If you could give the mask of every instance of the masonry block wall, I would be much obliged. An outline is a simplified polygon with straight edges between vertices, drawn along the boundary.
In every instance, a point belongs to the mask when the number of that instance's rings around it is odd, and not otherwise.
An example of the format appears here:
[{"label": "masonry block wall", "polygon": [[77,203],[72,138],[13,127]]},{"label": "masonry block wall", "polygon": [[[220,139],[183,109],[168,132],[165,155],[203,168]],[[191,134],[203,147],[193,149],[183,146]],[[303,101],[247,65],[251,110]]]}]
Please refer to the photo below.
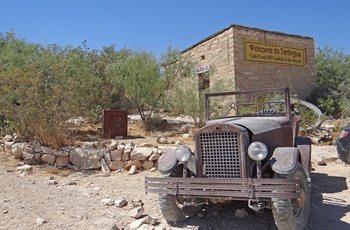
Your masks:
[{"label": "masonry block wall", "polygon": [[224,79],[225,83],[234,90],[280,87],[291,87],[291,94],[296,94],[298,98],[305,99],[310,93],[316,85],[315,60],[314,40],[311,38],[297,35],[293,35],[253,28],[236,25],[232,25],[203,40],[183,51],[183,55],[188,55],[199,65],[204,64],[209,65],[217,70],[210,80],[211,85],[218,79]]}]

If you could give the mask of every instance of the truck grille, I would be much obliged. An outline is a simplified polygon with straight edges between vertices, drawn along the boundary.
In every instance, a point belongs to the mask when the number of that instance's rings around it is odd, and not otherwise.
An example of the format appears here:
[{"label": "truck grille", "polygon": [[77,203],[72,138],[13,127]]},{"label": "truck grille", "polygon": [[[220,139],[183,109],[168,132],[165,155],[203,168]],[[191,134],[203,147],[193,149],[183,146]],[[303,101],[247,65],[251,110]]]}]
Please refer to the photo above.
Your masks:
[{"label": "truck grille", "polygon": [[203,171],[203,176],[216,178],[214,177],[227,178],[238,178],[241,176],[240,169],[240,160],[239,153],[238,134],[234,132],[216,132],[214,133],[204,133],[200,134],[200,151],[202,155]]}]

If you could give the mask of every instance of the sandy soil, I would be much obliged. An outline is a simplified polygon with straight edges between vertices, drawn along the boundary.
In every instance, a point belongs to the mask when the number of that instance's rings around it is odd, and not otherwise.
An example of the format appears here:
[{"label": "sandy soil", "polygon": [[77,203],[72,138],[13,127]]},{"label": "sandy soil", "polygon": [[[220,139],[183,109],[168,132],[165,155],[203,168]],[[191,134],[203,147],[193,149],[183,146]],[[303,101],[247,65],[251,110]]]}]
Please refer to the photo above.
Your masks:
[{"label": "sandy soil", "polygon": [[[157,194],[144,194],[144,176],[160,176],[157,172],[144,171],[130,176],[126,171],[114,172],[109,175],[105,175],[98,171],[84,171],[76,172],[68,170],[60,170],[47,166],[37,166],[28,171],[18,170],[16,161],[6,153],[0,152],[0,229],[16,229],[20,230],[37,229],[130,229],[138,220],[131,216],[134,210],[132,200],[141,200],[144,208],[142,218],[150,216],[158,220],[157,225],[143,224],[137,229],[241,229],[245,230],[252,229],[277,229],[274,223],[271,212],[268,210],[255,213],[248,210],[249,216],[242,218],[235,217],[234,211],[240,207],[235,204],[219,207],[206,207],[206,216],[201,218],[197,216],[191,218],[184,222],[178,223],[172,226],[168,225],[161,215],[158,205]],[[350,193],[348,189],[350,184],[350,167],[342,162],[336,159],[336,153],[335,146],[313,146],[313,156],[325,158],[326,165],[313,164],[312,179],[312,198],[311,211],[306,230],[327,229],[349,229],[350,223]],[[108,199],[114,200],[124,199],[128,202],[126,206],[119,208],[114,205],[101,204],[102,199]],[[133,139],[134,142],[140,141],[145,143],[145,139]]]}]

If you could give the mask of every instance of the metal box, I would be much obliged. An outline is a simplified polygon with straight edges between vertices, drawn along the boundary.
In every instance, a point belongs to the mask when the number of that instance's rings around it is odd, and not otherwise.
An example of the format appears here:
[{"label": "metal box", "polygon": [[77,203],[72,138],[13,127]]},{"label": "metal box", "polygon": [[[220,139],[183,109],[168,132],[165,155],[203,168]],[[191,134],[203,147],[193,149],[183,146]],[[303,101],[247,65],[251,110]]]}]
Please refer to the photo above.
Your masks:
[{"label": "metal box", "polygon": [[103,113],[103,120],[102,133],[104,138],[113,138],[117,136],[127,136],[127,111],[108,110],[104,110]]}]

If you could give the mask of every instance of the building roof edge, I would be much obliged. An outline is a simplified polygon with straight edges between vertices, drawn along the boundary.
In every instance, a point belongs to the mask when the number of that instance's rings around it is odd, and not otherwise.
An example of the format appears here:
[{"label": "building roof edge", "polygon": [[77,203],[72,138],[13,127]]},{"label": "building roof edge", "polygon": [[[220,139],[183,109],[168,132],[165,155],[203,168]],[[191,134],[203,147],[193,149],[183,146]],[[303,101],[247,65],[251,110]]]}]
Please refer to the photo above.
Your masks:
[{"label": "building roof edge", "polygon": [[276,31],[271,31],[254,27],[250,27],[236,24],[231,24],[231,25],[211,35],[192,45],[180,52],[182,53],[182,54],[193,48],[206,41],[230,29],[231,28],[238,28],[250,30],[255,30],[268,33],[272,33],[277,34],[284,35],[301,38],[310,39],[315,40],[311,37],[298,35],[285,33]]}]

